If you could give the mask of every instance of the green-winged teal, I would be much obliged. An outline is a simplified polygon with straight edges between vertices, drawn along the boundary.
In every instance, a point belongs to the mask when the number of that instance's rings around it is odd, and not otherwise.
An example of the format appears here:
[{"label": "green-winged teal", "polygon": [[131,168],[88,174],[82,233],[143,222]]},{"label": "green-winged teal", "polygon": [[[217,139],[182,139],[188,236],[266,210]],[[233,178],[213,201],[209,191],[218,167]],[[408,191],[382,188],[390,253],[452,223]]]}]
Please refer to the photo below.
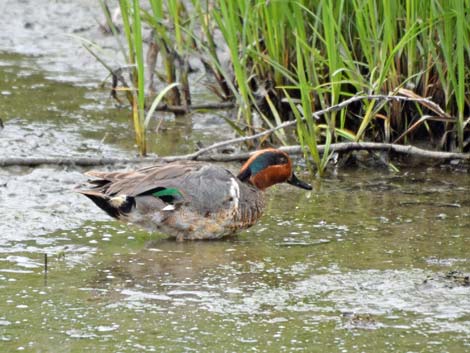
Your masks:
[{"label": "green-winged teal", "polygon": [[95,178],[89,182],[94,186],[89,190],[78,190],[114,218],[139,225],[149,230],[165,233],[179,240],[190,239],[214,239],[233,234],[238,230],[250,227],[261,217],[264,207],[264,190],[277,183],[285,182],[304,189],[311,190],[311,186],[297,178],[293,172],[291,159],[286,153],[275,149],[265,149],[257,152],[248,159],[236,177],[225,168],[197,161],[181,161],[153,166],[129,172],[105,172],[91,171],[86,174]]}]

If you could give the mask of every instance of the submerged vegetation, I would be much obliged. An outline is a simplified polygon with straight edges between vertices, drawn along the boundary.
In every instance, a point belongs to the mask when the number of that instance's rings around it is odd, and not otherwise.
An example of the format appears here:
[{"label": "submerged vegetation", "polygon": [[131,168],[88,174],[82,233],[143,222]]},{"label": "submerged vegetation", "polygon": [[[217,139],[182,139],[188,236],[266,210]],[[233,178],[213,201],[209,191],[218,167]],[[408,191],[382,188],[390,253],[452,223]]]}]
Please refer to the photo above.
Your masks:
[{"label": "submerged vegetation", "polygon": [[[213,78],[207,87],[220,99],[236,101],[238,109],[237,119],[229,122],[239,134],[252,134],[276,125],[285,120],[298,120],[295,136],[321,173],[328,161],[328,144],[341,141],[373,141],[403,143],[424,140],[430,149],[468,151],[470,144],[469,124],[470,30],[467,19],[470,15],[470,0],[393,1],[343,0],[336,1],[196,0],[149,0],[150,6],[142,7],[138,0],[119,0],[120,8],[127,47],[126,61],[131,69],[131,83],[124,88],[132,106],[136,136],[141,153],[145,155],[145,129],[157,106],[164,98],[167,106],[176,106],[187,112],[191,105],[189,58],[199,58],[208,74]],[[377,94],[396,95],[414,98],[427,97],[443,109],[444,114],[425,103],[365,99],[342,110],[316,117],[315,112],[337,104],[355,95],[373,95]],[[279,129],[272,138],[285,145],[293,136]],[[142,24],[151,29],[148,46],[142,34]],[[112,71],[116,82],[123,83],[121,71]],[[316,146],[321,143],[327,145],[322,157]],[[118,31],[108,15],[110,27],[118,38]],[[161,88],[155,99],[154,86]],[[143,52],[147,47],[147,62]],[[262,127],[254,121],[263,121]],[[154,76],[161,81],[156,85]]]}]

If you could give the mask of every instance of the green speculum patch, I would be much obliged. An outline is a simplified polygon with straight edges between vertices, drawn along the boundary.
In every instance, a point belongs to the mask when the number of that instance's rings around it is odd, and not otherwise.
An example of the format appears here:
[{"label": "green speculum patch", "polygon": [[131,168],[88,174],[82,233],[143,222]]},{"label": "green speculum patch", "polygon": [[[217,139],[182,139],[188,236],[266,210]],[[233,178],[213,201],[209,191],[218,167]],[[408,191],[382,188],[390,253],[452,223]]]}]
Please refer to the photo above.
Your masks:
[{"label": "green speculum patch", "polygon": [[152,193],[152,195],[158,198],[159,198],[165,202],[169,203],[173,203],[179,200],[183,199],[183,196],[178,189],[174,188],[159,188],[159,190],[155,192]]}]

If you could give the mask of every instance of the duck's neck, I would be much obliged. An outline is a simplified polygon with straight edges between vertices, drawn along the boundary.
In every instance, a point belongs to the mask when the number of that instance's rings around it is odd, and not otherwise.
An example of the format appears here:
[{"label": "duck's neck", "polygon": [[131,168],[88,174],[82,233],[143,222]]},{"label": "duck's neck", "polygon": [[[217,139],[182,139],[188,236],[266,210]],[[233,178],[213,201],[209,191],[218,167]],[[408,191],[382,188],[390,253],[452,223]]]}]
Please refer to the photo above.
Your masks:
[{"label": "duck's neck", "polygon": [[251,184],[251,180],[250,180],[252,176],[251,170],[249,167],[245,167],[245,165],[240,171],[237,177],[240,181],[246,183]]}]

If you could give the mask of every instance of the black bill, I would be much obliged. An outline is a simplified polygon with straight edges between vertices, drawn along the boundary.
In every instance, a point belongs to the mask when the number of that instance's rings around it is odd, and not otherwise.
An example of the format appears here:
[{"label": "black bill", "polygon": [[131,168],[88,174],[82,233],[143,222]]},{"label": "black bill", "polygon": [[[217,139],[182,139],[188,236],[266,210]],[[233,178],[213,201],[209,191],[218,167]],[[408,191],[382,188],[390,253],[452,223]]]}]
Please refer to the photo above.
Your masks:
[{"label": "black bill", "polygon": [[295,176],[295,174],[292,174],[291,178],[286,182],[294,186],[308,190],[312,190],[312,186],[309,184],[303,181],[302,181]]}]

